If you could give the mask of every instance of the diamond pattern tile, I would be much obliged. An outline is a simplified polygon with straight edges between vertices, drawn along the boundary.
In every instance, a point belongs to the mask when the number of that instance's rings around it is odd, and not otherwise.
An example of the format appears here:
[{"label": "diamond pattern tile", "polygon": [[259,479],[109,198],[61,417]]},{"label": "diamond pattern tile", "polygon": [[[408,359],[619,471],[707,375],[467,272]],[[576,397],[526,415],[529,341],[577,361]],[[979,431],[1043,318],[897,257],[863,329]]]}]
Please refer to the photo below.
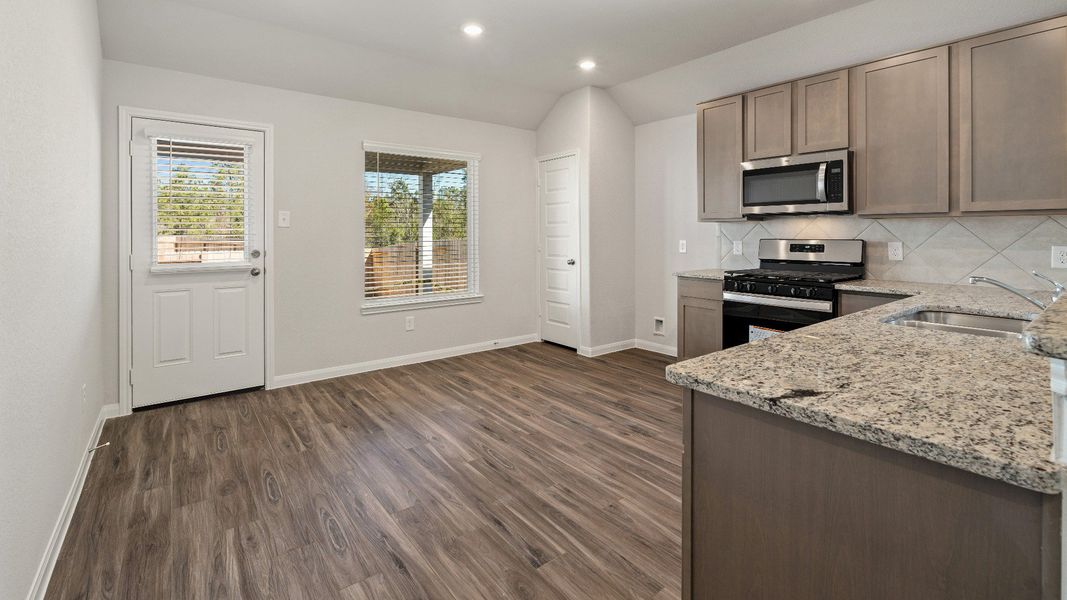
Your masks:
[{"label": "diamond pattern tile", "polygon": [[755,226],[754,222],[725,222],[720,224],[720,228],[721,234],[726,236],[729,240],[742,240]]},{"label": "diamond pattern tile", "polygon": [[[994,277],[1018,286],[1034,289],[1045,289],[1045,285],[1028,274],[1033,269],[1059,279],[1067,279],[1067,270],[1050,270],[1050,245],[1067,245],[1067,216],[1043,217],[1021,216],[1003,217],[914,218],[865,219],[855,216],[823,216],[777,217],[758,222],[720,224],[720,264],[722,268],[750,268],[758,266],[758,240],[766,237],[792,239],[817,238],[854,238],[867,240],[868,276],[872,278],[942,283],[962,283],[972,274]],[[904,261],[888,261],[887,249],[891,240],[904,243]],[[734,239],[743,241],[744,255],[731,255]]]},{"label": "diamond pattern tile", "polygon": [[1009,260],[1018,266],[1028,271],[1035,269],[1041,270],[1049,268],[1051,263],[1051,245],[1067,245],[1067,227],[1052,219],[1047,219],[1033,230],[1003,250],[1002,254]]},{"label": "diamond pattern tile", "polygon": [[939,230],[912,252],[950,281],[957,281],[996,255],[995,250],[957,222],[952,221]]},{"label": "diamond pattern tile", "polygon": [[918,247],[941,229],[953,221],[952,218],[895,218],[879,219],[879,223],[900,240],[909,248],[913,249]]},{"label": "diamond pattern tile", "polygon": [[1045,286],[1027,272],[1010,261],[1002,255],[998,254],[957,282],[960,283],[967,283],[967,276],[983,276],[995,278],[1011,285],[1024,289],[1041,289]]},{"label": "diamond pattern tile", "polygon": [[980,216],[978,217],[960,217],[955,220],[996,250],[1002,251],[1028,234],[1049,218],[1040,216],[998,217]]}]

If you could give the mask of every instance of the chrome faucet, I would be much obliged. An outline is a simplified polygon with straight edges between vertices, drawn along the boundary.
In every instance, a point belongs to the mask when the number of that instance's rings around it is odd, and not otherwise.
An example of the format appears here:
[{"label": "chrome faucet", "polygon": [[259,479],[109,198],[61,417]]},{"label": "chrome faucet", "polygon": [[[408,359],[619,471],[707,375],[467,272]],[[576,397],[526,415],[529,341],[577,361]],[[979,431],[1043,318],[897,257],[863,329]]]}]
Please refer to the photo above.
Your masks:
[{"label": "chrome faucet", "polygon": [[[979,276],[972,276],[968,278],[970,284],[985,283],[990,284],[1004,289],[1030,302],[1042,310],[1047,309],[1048,304],[1039,300],[1017,288],[1001,281],[989,277]],[[1055,288],[1052,297],[1052,302],[1057,301],[1067,288],[1058,282],[1034,270],[1031,274],[1052,284]]]}]

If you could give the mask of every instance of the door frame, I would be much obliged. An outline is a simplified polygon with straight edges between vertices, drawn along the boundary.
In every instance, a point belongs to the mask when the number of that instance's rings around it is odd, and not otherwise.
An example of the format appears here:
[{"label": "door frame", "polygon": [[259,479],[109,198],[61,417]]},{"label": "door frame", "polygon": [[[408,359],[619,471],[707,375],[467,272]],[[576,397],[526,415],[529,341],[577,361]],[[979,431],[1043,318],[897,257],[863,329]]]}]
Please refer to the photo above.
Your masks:
[{"label": "door frame", "polygon": [[537,256],[536,260],[537,270],[537,334],[539,339],[543,341],[542,332],[542,316],[541,311],[543,298],[542,291],[543,266],[541,240],[542,236],[542,225],[541,221],[542,207],[540,188],[540,166],[542,162],[574,156],[577,172],[578,220],[577,224],[578,248],[577,282],[579,287],[578,300],[579,304],[577,330],[578,346],[575,351],[581,353],[585,339],[584,327],[587,321],[586,309],[588,305],[587,288],[584,277],[587,254],[584,245],[584,215],[586,211],[581,183],[582,173],[580,149],[574,149],[538,156],[535,160],[536,194],[536,230]]},{"label": "door frame", "polygon": [[143,118],[198,125],[222,127],[259,132],[264,135],[264,237],[263,241],[264,263],[264,385],[267,390],[273,388],[275,355],[274,348],[274,221],[273,124],[202,116],[120,105],[118,109],[118,238],[119,323],[118,342],[119,352],[117,373],[120,415],[129,415],[132,411],[131,375],[132,367],[132,285],[131,270],[132,240],[132,178],[130,142],[133,118]]}]

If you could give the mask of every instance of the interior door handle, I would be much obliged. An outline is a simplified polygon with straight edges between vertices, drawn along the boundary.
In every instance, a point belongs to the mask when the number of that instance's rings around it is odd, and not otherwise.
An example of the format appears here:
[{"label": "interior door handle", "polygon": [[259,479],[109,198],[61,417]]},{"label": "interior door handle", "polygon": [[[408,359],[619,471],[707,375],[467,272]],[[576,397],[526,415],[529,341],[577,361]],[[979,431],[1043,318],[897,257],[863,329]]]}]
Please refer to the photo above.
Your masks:
[{"label": "interior door handle", "polygon": [[567,264],[570,265],[575,265],[575,259],[572,258],[567,260]]},{"label": "interior door handle", "polygon": [[257,267],[253,267],[250,271],[251,276],[255,277],[260,275],[262,271],[261,270],[261,269]]}]

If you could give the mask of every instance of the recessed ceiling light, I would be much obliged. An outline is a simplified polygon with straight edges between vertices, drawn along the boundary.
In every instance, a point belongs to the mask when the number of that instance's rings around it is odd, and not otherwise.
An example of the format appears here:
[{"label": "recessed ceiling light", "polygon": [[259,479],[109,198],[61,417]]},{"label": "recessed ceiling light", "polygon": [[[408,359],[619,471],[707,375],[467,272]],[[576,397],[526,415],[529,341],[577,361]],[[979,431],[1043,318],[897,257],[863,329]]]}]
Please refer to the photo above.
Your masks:
[{"label": "recessed ceiling light", "polygon": [[596,67],[596,63],[592,60],[586,59],[579,62],[578,65],[582,70],[588,71],[592,70]]},{"label": "recessed ceiling light", "polygon": [[480,25],[476,23],[470,23],[463,26],[462,30],[467,36],[472,37],[478,37],[484,32],[484,28]]}]

